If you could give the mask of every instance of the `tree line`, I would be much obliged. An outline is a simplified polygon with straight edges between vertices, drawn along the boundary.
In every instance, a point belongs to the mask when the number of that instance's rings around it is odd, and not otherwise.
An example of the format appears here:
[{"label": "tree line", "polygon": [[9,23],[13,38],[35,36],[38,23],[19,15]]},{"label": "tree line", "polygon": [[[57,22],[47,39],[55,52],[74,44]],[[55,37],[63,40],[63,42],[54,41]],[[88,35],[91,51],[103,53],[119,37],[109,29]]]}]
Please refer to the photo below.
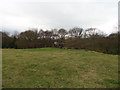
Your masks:
[{"label": "tree line", "polygon": [[119,50],[118,45],[119,47],[119,42],[118,42],[120,38],[119,39],[120,32],[112,33],[109,35],[108,36],[101,31],[95,28],[89,28],[85,30],[82,28],[75,27],[69,30],[65,30],[64,28],[58,29],[47,30],[45,31],[41,29],[40,30],[34,29],[27,30],[23,32],[19,33],[16,33],[12,35],[8,35],[10,34],[6,32],[0,32],[1,35],[2,33],[2,48],[13,48],[18,49],[35,48],[52,47],[60,48],[71,49],[82,49],[96,51],[111,54],[119,54]]}]

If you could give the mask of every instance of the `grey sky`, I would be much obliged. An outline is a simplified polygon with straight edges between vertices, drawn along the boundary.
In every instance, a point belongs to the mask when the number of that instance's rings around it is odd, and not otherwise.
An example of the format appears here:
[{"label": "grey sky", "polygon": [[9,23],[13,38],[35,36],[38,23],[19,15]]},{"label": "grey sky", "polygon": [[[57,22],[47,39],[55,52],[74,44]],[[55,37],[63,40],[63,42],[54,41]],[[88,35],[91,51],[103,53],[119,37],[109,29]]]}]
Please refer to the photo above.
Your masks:
[{"label": "grey sky", "polygon": [[0,3],[0,26],[4,28],[8,28],[12,31],[14,30],[18,30],[23,31],[29,28],[44,28],[42,29],[62,28],[69,29],[77,26],[78,27],[87,28],[91,27],[95,27],[107,33],[110,33],[114,31],[116,26],[117,26],[118,16],[118,1],[120,0],[1,0]]}]

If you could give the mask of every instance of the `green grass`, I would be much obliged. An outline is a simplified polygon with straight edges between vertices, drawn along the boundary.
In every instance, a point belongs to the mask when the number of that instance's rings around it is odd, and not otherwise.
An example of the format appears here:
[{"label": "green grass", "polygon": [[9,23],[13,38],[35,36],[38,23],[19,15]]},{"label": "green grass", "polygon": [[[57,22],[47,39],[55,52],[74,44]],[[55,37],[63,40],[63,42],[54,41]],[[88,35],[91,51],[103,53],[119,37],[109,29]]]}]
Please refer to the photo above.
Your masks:
[{"label": "green grass", "polygon": [[62,49],[52,48],[43,48],[39,49],[3,49],[3,69],[3,88],[113,88],[117,88],[119,83],[118,80],[118,56],[116,55],[110,55],[91,51]]}]

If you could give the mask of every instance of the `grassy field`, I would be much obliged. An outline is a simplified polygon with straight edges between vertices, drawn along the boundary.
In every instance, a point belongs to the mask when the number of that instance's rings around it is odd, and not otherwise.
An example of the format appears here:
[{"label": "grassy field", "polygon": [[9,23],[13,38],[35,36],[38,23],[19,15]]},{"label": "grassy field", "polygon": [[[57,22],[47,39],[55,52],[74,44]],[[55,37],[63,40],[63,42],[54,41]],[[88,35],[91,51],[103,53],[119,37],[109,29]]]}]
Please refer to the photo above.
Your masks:
[{"label": "grassy field", "polygon": [[40,49],[3,49],[3,69],[3,88],[111,88],[118,87],[118,56],[116,55],[110,55],[91,51],[77,50],[71,50],[51,48],[42,48]]}]

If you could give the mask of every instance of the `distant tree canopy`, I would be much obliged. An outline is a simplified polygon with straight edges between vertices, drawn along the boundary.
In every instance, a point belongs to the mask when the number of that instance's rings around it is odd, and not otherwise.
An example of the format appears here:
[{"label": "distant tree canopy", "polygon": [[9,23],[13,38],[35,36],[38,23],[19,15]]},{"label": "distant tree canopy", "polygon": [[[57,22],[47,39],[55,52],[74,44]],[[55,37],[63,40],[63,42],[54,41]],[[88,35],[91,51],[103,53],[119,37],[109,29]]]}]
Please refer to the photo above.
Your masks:
[{"label": "distant tree canopy", "polygon": [[84,49],[96,51],[106,53],[115,54],[119,54],[118,45],[119,45],[118,40],[120,35],[119,31],[118,33],[112,33],[108,36],[107,36],[101,31],[95,28],[89,28],[85,30],[82,28],[75,27],[69,30],[65,30],[64,28],[58,29],[47,30],[45,31],[41,29],[40,30],[34,29],[29,30],[19,33],[13,35],[9,35],[9,33],[5,32],[0,32],[2,35],[2,48],[14,48],[18,49],[33,48],[51,47],[63,48],[80,49]]}]

